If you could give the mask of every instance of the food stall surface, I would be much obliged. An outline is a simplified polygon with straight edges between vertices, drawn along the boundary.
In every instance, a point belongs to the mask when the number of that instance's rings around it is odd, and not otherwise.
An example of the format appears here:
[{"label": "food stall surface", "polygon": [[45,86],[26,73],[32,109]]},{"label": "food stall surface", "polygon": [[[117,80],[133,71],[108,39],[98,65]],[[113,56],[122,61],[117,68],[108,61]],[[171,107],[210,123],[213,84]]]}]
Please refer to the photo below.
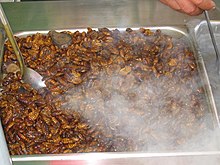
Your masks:
[{"label": "food stall surface", "polygon": [[[13,3],[4,3],[3,7],[14,32],[19,36],[23,36],[33,34],[39,32],[46,33],[50,30],[70,30],[74,31],[79,30],[86,30],[87,27],[98,28],[106,27],[112,29],[120,29],[131,28],[136,29],[141,27],[148,28],[152,30],[161,29],[162,32],[173,37],[182,38],[186,38],[191,46],[192,50],[197,56],[199,71],[204,80],[206,94],[209,104],[213,126],[213,130],[208,130],[208,134],[203,134],[199,137],[190,140],[189,144],[184,150],[164,152],[160,150],[148,152],[126,152],[86,153],[47,155],[16,155],[12,156],[13,165],[40,164],[38,165],[87,164],[161,164],[161,162],[166,162],[166,164],[216,164],[220,161],[219,140],[219,118],[218,111],[220,106],[218,103],[219,96],[218,94],[220,90],[218,78],[215,73],[215,56],[208,33],[207,27],[203,16],[191,17],[174,11],[154,0],[139,0],[135,1],[129,0],[105,0],[101,1],[93,0],[75,0],[77,1],[35,2]],[[219,10],[210,12],[210,16],[214,21],[212,23],[218,41],[218,37],[220,22],[218,22],[219,18]],[[188,150],[189,145],[195,145],[196,142],[205,147],[195,148]]]}]

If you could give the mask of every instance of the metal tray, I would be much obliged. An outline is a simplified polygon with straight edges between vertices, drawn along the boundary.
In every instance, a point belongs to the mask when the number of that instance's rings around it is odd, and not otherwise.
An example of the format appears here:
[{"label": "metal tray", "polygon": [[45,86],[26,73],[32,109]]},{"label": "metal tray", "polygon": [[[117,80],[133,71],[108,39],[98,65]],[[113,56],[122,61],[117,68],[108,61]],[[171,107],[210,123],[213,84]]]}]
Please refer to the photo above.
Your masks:
[{"label": "metal tray", "polygon": [[[218,111],[218,115],[219,115],[220,109],[220,102],[218,101],[220,98],[220,76],[217,74],[216,69],[216,56],[213,45],[212,44],[208,44],[206,43],[211,43],[211,37],[210,37],[206,21],[202,21],[195,25],[195,27],[191,31],[197,44],[198,50],[197,48],[198,51],[201,55],[204,62],[205,67],[207,71],[208,78],[210,82],[211,89],[213,93],[215,103]],[[217,43],[218,49],[220,49],[220,21],[211,21],[212,26]]]},{"label": "metal tray", "polygon": [[[179,39],[183,39],[183,42],[186,42],[193,53],[196,60],[199,73],[205,92],[207,100],[207,102],[209,105],[209,109],[212,114],[213,120],[213,127],[220,127],[220,123],[217,109],[215,103],[215,102],[210,84],[209,78],[204,61],[197,43],[199,39],[198,35],[200,35],[198,26],[204,25],[204,22],[200,22],[202,23],[195,27],[195,33],[196,39],[191,35],[189,33],[188,27],[186,26],[163,26],[145,27],[143,28],[149,29],[156,32],[157,28],[161,30],[163,34],[166,34],[173,37],[174,38]],[[25,37],[29,35],[32,35],[37,33],[46,34],[50,31],[48,30],[44,30],[46,31],[27,31],[23,32],[15,33],[15,36],[20,37]],[[78,31],[80,32],[87,31],[87,29],[59,29],[58,32],[64,31],[68,31],[73,32]],[[126,28],[117,28],[118,30],[122,32],[126,30]],[[134,30],[138,30],[140,28],[131,28]],[[108,28],[111,30],[117,29],[115,28]],[[98,28],[93,28],[93,30],[98,30]]]},{"label": "metal tray", "polygon": [[[205,151],[199,151],[201,150],[191,152],[186,150],[178,152],[171,152],[167,153],[165,152],[161,153],[160,151],[152,153],[146,152],[129,152],[121,153],[115,152],[117,153],[92,153],[70,154],[43,155],[30,155],[12,156],[12,161],[13,159],[14,164],[21,165],[25,165],[31,163],[29,162],[35,163],[40,165],[53,164],[71,163],[76,164],[82,163],[83,164],[91,164],[95,163],[99,164],[114,164],[112,163],[119,164],[124,163],[123,159],[126,159],[126,164],[137,164],[137,159],[140,165],[144,162],[155,163],[159,160],[153,160],[148,158],[154,158],[165,159],[168,157],[181,160],[185,157],[190,159],[186,161],[193,160],[192,157],[196,156],[195,162],[197,158],[201,159],[201,157],[206,159],[206,156],[211,156],[216,157],[216,155],[220,154],[220,151],[213,149]],[[154,27],[145,27],[153,30],[159,29],[165,34],[167,34],[175,38],[183,38],[188,43],[196,58],[199,73],[205,92],[209,109],[212,119],[213,128],[217,128],[220,126],[218,113],[216,107],[214,98],[212,92],[208,76],[204,62],[200,52],[198,50],[198,46],[194,37],[190,34],[187,26],[156,26]],[[14,34],[19,37],[24,37],[31,34],[40,33],[46,34],[49,31],[27,31]],[[80,31],[86,31],[86,29],[61,29],[58,31],[69,31],[73,32],[77,30]],[[124,28],[117,28],[121,31],[124,31]],[[135,30],[139,28],[131,28]]]}]

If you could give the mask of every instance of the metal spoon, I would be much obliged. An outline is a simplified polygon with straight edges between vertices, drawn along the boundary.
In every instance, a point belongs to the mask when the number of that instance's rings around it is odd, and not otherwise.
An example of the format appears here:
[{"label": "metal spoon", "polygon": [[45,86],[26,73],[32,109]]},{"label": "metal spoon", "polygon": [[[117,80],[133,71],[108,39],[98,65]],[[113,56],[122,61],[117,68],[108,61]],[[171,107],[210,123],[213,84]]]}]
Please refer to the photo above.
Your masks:
[{"label": "metal spoon", "polygon": [[13,35],[13,33],[10,26],[8,21],[1,4],[0,5],[0,18],[4,27],[5,31],[10,42],[13,48],[18,61],[22,77],[23,81],[26,83],[30,84],[33,88],[38,89],[43,88],[41,87],[46,87],[45,83],[42,79],[43,77],[37,72],[30,68],[25,65],[23,57],[21,52]]}]

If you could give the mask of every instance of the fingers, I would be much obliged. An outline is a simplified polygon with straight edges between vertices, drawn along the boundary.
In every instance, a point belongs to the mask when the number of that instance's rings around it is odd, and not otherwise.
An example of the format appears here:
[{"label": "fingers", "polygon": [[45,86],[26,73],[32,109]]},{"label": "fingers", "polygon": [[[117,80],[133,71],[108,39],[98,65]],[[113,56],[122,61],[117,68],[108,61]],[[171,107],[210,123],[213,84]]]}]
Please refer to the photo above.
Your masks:
[{"label": "fingers", "polygon": [[209,10],[214,8],[215,6],[215,2],[211,0],[191,0],[192,4],[193,3],[199,8],[203,10]]},{"label": "fingers", "polygon": [[170,7],[174,9],[175,10],[180,11],[181,9],[178,3],[174,0],[160,0],[161,2]]},{"label": "fingers", "polygon": [[205,10],[209,10],[215,7],[215,5],[214,1],[210,0],[159,0],[163,3],[178,11],[185,13],[189,15],[197,15],[202,13],[204,9]]},{"label": "fingers", "polygon": [[[180,7],[182,12],[183,12],[189,15],[197,15],[201,13],[202,13],[202,9],[197,6],[194,2],[191,2],[194,0],[176,0],[176,1]],[[199,0],[195,0],[193,1],[197,1]]]}]

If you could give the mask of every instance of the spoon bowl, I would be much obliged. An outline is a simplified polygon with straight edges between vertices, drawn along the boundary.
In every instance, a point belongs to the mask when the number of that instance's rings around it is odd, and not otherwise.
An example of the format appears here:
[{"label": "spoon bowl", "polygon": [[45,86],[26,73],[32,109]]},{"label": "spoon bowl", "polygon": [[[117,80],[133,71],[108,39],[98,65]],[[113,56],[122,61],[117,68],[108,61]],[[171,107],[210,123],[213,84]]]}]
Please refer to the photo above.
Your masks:
[{"label": "spoon bowl", "polygon": [[25,66],[24,68],[24,72],[23,77],[22,76],[24,82],[29,84],[35,89],[39,89],[45,87],[46,87],[45,82],[42,80],[43,78],[39,73],[34,70],[30,68]]},{"label": "spoon bowl", "polygon": [[0,5],[0,18],[7,36],[12,46],[18,61],[22,77],[22,78],[24,82],[29,84],[35,89],[39,89],[45,87],[46,87],[45,83],[43,80],[43,78],[39,73],[32,69],[26,66],[21,52],[19,48],[16,40],[15,39],[9,23],[3,9],[1,3]]}]

